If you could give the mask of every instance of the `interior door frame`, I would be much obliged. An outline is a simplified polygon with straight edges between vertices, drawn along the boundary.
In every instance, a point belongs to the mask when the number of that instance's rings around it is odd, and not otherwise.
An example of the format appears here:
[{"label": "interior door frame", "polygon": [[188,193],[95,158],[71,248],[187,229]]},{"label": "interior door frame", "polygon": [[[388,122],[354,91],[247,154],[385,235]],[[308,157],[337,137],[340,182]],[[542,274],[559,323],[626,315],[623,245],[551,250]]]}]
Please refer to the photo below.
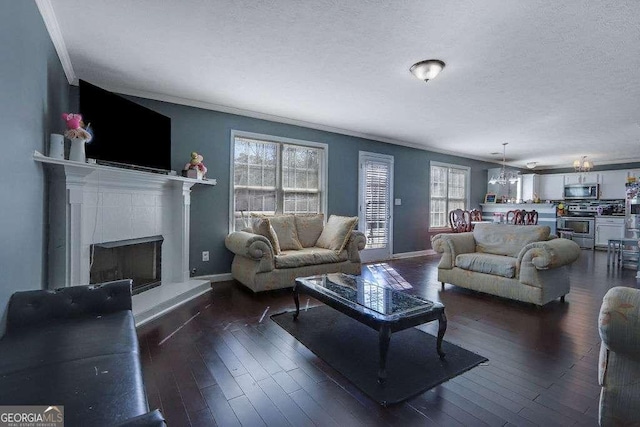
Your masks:
[{"label": "interior door frame", "polygon": [[393,252],[393,237],[394,233],[393,229],[394,217],[394,156],[383,154],[363,151],[359,151],[358,174],[358,218],[359,216],[358,226],[360,231],[365,232],[365,220],[363,207],[365,186],[364,167],[364,160],[371,160],[389,163],[389,215],[388,226],[389,230],[388,247],[386,250],[382,249],[365,249],[360,252],[362,262],[366,262],[388,260],[392,258]]}]

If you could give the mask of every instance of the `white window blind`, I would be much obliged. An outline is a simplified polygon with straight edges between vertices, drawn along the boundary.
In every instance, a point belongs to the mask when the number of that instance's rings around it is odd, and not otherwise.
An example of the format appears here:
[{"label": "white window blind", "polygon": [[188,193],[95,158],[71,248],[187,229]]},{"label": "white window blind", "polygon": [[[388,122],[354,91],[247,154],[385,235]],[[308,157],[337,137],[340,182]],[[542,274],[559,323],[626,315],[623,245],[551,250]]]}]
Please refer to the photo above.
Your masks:
[{"label": "white window blind", "polygon": [[448,227],[448,213],[452,210],[459,208],[465,210],[467,207],[468,182],[469,168],[452,165],[437,165],[432,164],[430,171],[430,228],[443,228]]},{"label": "white window blind", "polygon": [[234,150],[233,175],[232,230],[239,230],[247,227],[250,213],[259,213],[269,215],[277,213],[322,213],[323,175],[324,149],[280,142],[237,136],[233,138]]},{"label": "white window blind", "polygon": [[365,211],[365,228],[364,232],[367,238],[366,248],[386,248],[389,242],[389,230],[390,208],[389,192],[390,178],[390,164],[373,160],[365,160],[364,165],[365,191],[364,209]]}]

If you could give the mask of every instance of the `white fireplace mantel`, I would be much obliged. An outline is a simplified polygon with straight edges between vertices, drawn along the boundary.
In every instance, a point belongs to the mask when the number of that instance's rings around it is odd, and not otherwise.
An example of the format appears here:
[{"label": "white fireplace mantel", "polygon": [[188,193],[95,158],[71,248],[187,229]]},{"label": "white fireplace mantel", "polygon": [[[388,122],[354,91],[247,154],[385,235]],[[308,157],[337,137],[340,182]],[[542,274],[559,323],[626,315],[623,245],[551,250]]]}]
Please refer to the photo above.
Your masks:
[{"label": "white fireplace mantel", "polygon": [[134,314],[138,323],[149,320],[158,307],[167,310],[168,299],[178,303],[183,293],[193,298],[195,288],[207,291],[210,285],[208,281],[189,279],[189,267],[190,197],[192,185],[216,185],[216,179],[199,180],[177,176],[50,158],[35,151],[34,160],[44,164],[49,178],[49,211],[48,288],[88,284],[90,280],[90,249],[92,244],[159,235],[164,237],[162,252],[162,286],[134,296]]}]

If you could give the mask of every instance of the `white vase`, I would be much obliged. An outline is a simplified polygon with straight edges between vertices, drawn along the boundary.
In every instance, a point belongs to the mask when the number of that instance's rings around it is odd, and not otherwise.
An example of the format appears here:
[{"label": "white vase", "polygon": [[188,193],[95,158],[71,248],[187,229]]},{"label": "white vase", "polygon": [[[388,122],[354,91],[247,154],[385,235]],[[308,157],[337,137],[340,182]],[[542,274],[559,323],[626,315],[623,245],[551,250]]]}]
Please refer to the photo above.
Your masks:
[{"label": "white vase", "polygon": [[74,161],[86,163],[85,146],[86,139],[80,138],[71,138],[71,146],[69,156],[69,160]]}]

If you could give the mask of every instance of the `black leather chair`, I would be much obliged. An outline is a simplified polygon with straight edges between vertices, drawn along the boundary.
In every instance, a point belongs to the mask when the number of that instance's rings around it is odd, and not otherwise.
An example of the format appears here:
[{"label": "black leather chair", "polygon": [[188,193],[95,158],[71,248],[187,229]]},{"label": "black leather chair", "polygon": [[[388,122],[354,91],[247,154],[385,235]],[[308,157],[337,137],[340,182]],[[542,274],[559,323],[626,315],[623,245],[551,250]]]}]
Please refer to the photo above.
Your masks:
[{"label": "black leather chair", "polygon": [[149,412],[142,376],[138,343],[131,307],[131,280],[126,280],[96,285],[69,287],[53,291],[39,290],[13,293],[9,303],[6,334],[0,341],[0,405],[64,405],[65,426],[112,426],[116,425],[145,426],[165,426],[164,420],[158,410]]}]

